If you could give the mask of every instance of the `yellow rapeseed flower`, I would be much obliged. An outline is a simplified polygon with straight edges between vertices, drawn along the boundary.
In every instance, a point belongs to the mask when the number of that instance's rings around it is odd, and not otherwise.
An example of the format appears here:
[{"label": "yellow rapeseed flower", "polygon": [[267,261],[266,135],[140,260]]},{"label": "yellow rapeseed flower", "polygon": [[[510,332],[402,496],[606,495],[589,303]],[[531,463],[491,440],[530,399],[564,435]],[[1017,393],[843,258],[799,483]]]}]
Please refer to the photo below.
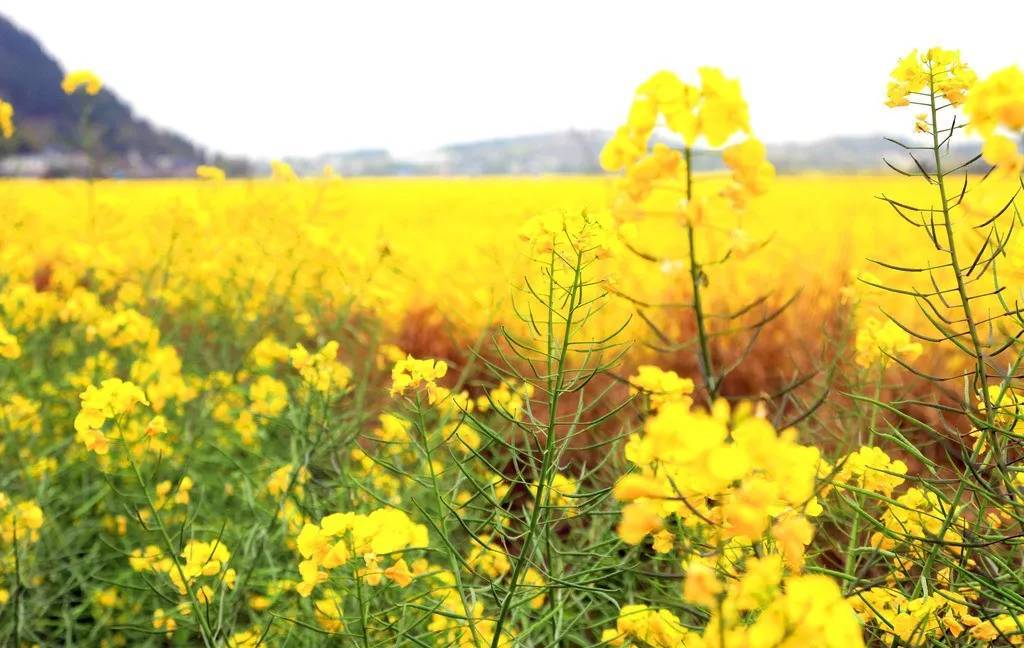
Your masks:
[{"label": "yellow rapeseed flower", "polygon": [[10,139],[14,134],[15,129],[13,122],[14,109],[11,104],[0,99],[0,134],[5,139]]},{"label": "yellow rapeseed flower", "polygon": [[226,176],[225,172],[221,169],[212,165],[200,165],[196,167],[196,176],[201,179],[210,180],[224,180]]},{"label": "yellow rapeseed flower", "polygon": [[78,70],[69,71],[62,80],[61,87],[64,93],[70,95],[77,91],[80,88],[84,88],[87,95],[97,95],[102,88],[102,82],[96,74],[89,70],[80,69]]}]

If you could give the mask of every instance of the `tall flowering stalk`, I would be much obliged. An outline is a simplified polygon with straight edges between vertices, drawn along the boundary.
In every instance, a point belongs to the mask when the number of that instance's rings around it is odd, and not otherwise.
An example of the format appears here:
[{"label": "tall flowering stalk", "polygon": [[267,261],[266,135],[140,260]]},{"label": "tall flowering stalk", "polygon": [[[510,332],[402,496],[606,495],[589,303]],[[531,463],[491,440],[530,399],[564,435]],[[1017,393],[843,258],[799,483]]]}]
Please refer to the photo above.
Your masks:
[{"label": "tall flowering stalk", "polygon": [[[509,624],[515,608],[536,597],[536,588],[524,597],[520,592],[532,570],[542,583],[558,579],[570,584],[579,579],[581,586],[589,577],[586,569],[567,569],[555,547],[556,525],[565,523],[567,515],[588,500],[577,488],[577,482],[562,475],[564,454],[575,439],[598,429],[606,417],[587,416],[601,396],[587,398],[587,387],[595,378],[616,364],[622,348],[614,340],[619,331],[594,337],[589,324],[607,297],[600,273],[601,260],[618,248],[608,214],[566,214],[555,212],[536,217],[524,227],[521,236],[529,242],[535,273],[527,277],[517,310],[533,331],[534,339],[522,339],[504,329],[504,344],[521,362],[508,362],[500,372],[528,385],[540,396],[539,402],[524,402],[523,421],[518,427],[526,446],[513,452],[513,461],[530,466],[534,477],[520,476],[528,485],[532,506],[522,513],[518,555],[512,556],[509,578],[500,600],[491,647],[498,647],[502,629]],[[557,641],[561,625],[557,616],[551,619],[550,641]],[[548,595],[556,612],[561,595],[553,588]],[[523,361],[529,369],[525,372],[517,367]]]},{"label": "tall flowering stalk", "polygon": [[[878,395],[854,397],[873,406],[868,437],[875,438],[875,408],[906,426],[933,437],[946,454],[945,462],[924,456],[891,421],[884,435],[923,467],[911,486],[897,493],[908,467],[872,447],[839,463],[846,485],[841,495],[854,511],[846,568],[861,616],[878,633],[916,646],[944,635],[956,638],[969,630],[971,639],[987,641],[1019,632],[1022,606],[1011,591],[1014,586],[998,575],[1004,551],[1016,546],[1021,522],[1020,474],[1015,465],[1020,439],[1013,431],[1021,415],[1016,404],[1018,374],[1024,353],[1019,341],[1024,330],[1019,308],[1006,297],[1007,287],[999,265],[1018,246],[1013,236],[1019,224],[1020,152],[1001,131],[1024,127],[1024,83],[1014,83],[1012,69],[981,83],[957,51],[935,48],[903,57],[893,71],[885,102],[891,107],[915,107],[914,130],[923,141],[908,143],[893,140],[907,155],[907,164],[886,163],[901,175],[919,178],[931,188],[931,204],[880,196],[898,216],[922,234],[930,251],[923,261],[875,260],[884,278],[867,275],[861,281],[875,289],[911,298],[920,317],[889,320],[858,333],[858,352],[863,338],[873,340],[881,363],[893,362],[937,386],[948,397],[938,402],[918,398],[882,403]],[[986,139],[980,155],[957,159],[950,144],[963,129],[981,133]],[[947,360],[947,375],[928,373],[913,365],[924,349]],[[883,563],[890,562],[888,576],[868,589],[861,584]],[[927,423],[910,408],[934,409],[939,424]],[[983,161],[996,165],[980,178],[971,178],[970,170]],[[874,530],[866,542],[857,536],[861,519]],[[962,390],[942,388],[960,382]]]},{"label": "tall flowering stalk", "polygon": [[[700,68],[700,85],[689,85],[669,71],[658,72],[638,87],[626,124],[619,128],[601,152],[601,165],[606,171],[623,171],[612,210],[623,223],[646,218],[669,218],[677,220],[685,231],[685,255],[691,301],[686,306],[694,320],[697,363],[705,395],[710,403],[719,395],[723,380],[734,367],[716,368],[712,340],[725,333],[710,329],[711,319],[734,320],[764,300],[738,308],[732,315],[710,312],[705,298],[709,280],[706,268],[726,262],[731,255],[749,252],[752,246],[745,242],[732,245],[718,258],[710,258],[700,242],[709,229],[720,228],[729,216],[745,208],[751,197],[764,193],[774,177],[774,167],[767,161],[763,144],[751,135],[748,108],[736,80],[727,78],[716,68]],[[717,152],[732,175],[717,193],[695,191],[694,157]],[[652,140],[657,128],[663,128],[682,144],[679,150]],[[655,322],[640,313],[659,338],[668,339]],[[666,262],[640,250],[627,242],[640,256],[656,262]],[[749,328],[755,331],[770,318],[766,318]],[[636,300],[637,306],[657,306]],[[741,135],[744,140],[725,146]]]},{"label": "tall flowering stalk", "polygon": [[93,112],[95,108],[95,97],[98,96],[103,86],[101,79],[94,73],[88,70],[73,70],[66,74],[61,84],[62,91],[70,97],[85,95],[85,99],[81,102],[78,129],[79,142],[88,158],[90,180],[96,179],[99,171],[99,134],[92,120]]}]

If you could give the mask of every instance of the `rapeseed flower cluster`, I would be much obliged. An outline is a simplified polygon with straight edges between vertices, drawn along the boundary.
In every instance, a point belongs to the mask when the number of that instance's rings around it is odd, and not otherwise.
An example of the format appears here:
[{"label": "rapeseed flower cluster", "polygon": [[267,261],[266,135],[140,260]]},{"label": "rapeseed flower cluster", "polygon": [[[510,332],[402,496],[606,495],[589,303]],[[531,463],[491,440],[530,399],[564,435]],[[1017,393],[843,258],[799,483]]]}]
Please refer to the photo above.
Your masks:
[{"label": "rapeseed flower cluster", "polygon": [[[815,484],[821,461],[818,448],[797,444],[794,429],[777,432],[765,418],[757,415],[749,405],[732,410],[722,400],[709,412],[694,410],[680,402],[665,405],[645,423],[643,434],[632,435],[625,447],[625,456],[638,470],[621,478],[614,487],[615,498],[627,502],[619,528],[620,537],[629,544],[636,544],[666,528],[668,519],[678,520],[681,526],[714,536],[715,542],[741,541],[747,543],[759,542],[769,530],[784,538],[808,535],[801,532],[810,527],[803,515],[817,510]],[[789,564],[798,570],[803,562],[803,549],[810,539],[802,543],[782,543]]]},{"label": "rapeseed flower cluster", "polygon": [[[690,647],[697,648],[724,648],[731,645],[764,647],[783,646],[857,647],[863,645],[859,624],[850,606],[844,599],[834,581],[824,576],[812,575],[783,578],[781,564],[770,556],[763,559],[751,558],[749,572],[730,582],[727,593],[715,593],[722,600],[708,599],[703,595],[686,597],[695,602],[720,609],[722,616],[713,616],[703,633],[690,629],[672,612],[637,604],[622,606],[614,629],[606,629],[602,635],[603,645],[618,646],[639,645],[660,648]],[[740,618],[763,606],[762,610],[750,624],[739,624]]]},{"label": "rapeseed flower cluster", "polygon": [[15,502],[5,493],[0,490],[0,549],[4,553],[0,559],[0,606],[6,606],[11,599],[11,590],[19,585],[16,579],[23,565],[19,565],[20,561],[25,560],[26,550],[40,540],[40,532],[45,520],[44,514],[37,502],[30,500]]},{"label": "rapeseed flower cluster", "polygon": [[[77,439],[89,450],[103,456],[109,452],[110,444],[102,429],[106,422],[132,412],[137,404],[150,405],[141,389],[132,383],[115,378],[102,381],[100,388],[91,385],[79,395],[83,406],[75,418],[74,424]],[[147,426],[147,436],[154,436],[167,429],[162,423]]]},{"label": "rapeseed flower cluster", "polygon": [[916,360],[923,352],[923,345],[913,339],[906,329],[891,320],[881,322],[873,317],[867,317],[857,331],[855,342],[856,354],[856,363],[862,367],[869,368],[877,364],[886,365],[895,357],[908,362]]},{"label": "rapeseed flower cluster", "polygon": [[0,99],[0,134],[5,139],[12,139],[15,130],[13,121],[14,111],[13,106],[9,103]]},{"label": "rapeseed flower cluster", "polygon": [[69,95],[74,94],[77,90],[82,89],[89,95],[97,95],[102,88],[102,81],[93,71],[81,69],[82,70],[74,70],[67,73],[61,83],[61,87],[65,94]]},{"label": "rapeseed flower cluster", "polygon": [[[405,560],[399,553],[409,549],[424,549],[428,547],[427,526],[414,523],[405,513],[395,509],[382,508],[365,515],[350,513],[336,513],[323,518],[319,524],[305,524],[295,542],[303,559],[299,564],[300,581],[295,590],[304,597],[310,596],[317,585],[330,579],[330,571],[344,566],[352,560],[362,563],[355,569],[355,577],[371,585],[379,585],[384,577],[403,587],[408,586],[413,577]],[[390,566],[382,567],[381,561],[391,562]]]},{"label": "rapeseed flower cluster", "polygon": [[677,402],[688,408],[693,402],[691,396],[695,387],[694,382],[690,379],[681,377],[674,371],[666,371],[654,365],[642,365],[637,368],[637,373],[629,378],[631,395],[642,393],[646,395],[651,409],[658,410],[665,404]]},{"label": "rapeseed flower cluster", "polygon": [[436,381],[442,378],[447,374],[447,362],[428,359],[416,359],[410,355],[394,364],[391,374],[392,381],[391,388],[391,396],[398,395],[423,388],[429,394],[432,403],[436,400],[440,392]]},{"label": "rapeseed flower cluster", "polygon": [[891,79],[887,88],[887,106],[894,107],[910,105],[910,96],[924,92],[931,86],[949,102],[954,105],[963,104],[971,87],[977,80],[977,75],[968,65],[962,62],[959,51],[934,47],[920,53],[916,49],[901,59],[891,74]]},{"label": "rapeseed flower cluster", "polygon": [[1018,177],[1024,169],[1024,157],[1018,146],[1020,135],[1024,130],[1024,73],[1015,65],[998,71],[979,82],[972,88],[971,95],[963,108],[970,120],[969,128],[984,137],[982,154],[986,162],[990,163],[1004,176]]},{"label": "rapeseed flower cluster", "polygon": [[[885,587],[878,587],[865,591],[850,600],[864,622],[876,624],[879,630],[909,646],[923,646],[947,636],[955,640],[960,637],[984,638],[986,634],[981,620],[970,612],[967,599],[961,594],[946,590],[939,590],[927,596],[909,599],[896,589]],[[993,633],[984,640],[990,641],[997,636]],[[970,628],[969,635],[964,633]]]},{"label": "rapeseed flower cluster", "polygon": [[[748,109],[737,81],[727,78],[716,68],[700,68],[700,86],[689,85],[667,70],[659,72],[638,87],[627,121],[606,145],[601,154],[601,166],[608,171],[625,171],[614,210],[620,218],[630,214],[673,215],[693,225],[706,221],[723,220],[714,216],[746,204],[748,197],[763,194],[774,179],[774,167],[767,161],[764,144],[751,136],[722,150],[722,159],[732,172],[732,181],[714,196],[694,195],[692,187],[691,151],[701,137],[709,147],[718,149],[737,135],[750,133]],[[684,151],[680,152],[663,142],[655,142],[648,152],[651,137],[659,125],[683,140]]]},{"label": "rapeseed flower cluster", "polygon": [[316,391],[325,394],[330,392],[335,393],[339,392],[348,386],[351,376],[351,370],[337,360],[339,345],[335,340],[325,344],[318,352],[311,354],[300,343],[288,353],[292,366],[299,372],[306,384]]}]

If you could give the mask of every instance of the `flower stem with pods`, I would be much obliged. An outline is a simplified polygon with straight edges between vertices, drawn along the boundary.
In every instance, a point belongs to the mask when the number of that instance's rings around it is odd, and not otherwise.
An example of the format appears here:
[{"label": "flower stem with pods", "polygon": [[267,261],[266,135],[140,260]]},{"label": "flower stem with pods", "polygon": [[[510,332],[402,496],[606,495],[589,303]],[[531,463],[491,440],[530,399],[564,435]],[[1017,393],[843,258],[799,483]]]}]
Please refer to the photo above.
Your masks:
[{"label": "flower stem with pods", "polygon": [[544,447],[540,472],[533,497],[534,504],[523,540],[519,556],[515,559],[508,588],[502,601],[491,646],[497,648],[519,584],[528,562],[536,537],[540,531],[545,510],[543,503],[547,498],[553,476],[553,467],[558,465],[556,437],[559,405],[563,392],[567,369],[566,362],[574,324],[573,318],[581,302],[583,253],[577,249],[575,263],[571,265],[572,283],[566,290],[567,304],[561,340],[556,336],[555,319],[558,313],[555,305],[556,283],[555,277],[557,252],[552,249],[548,271],[548,293],[546,325],[546,376],[548,403],[548,422],[545,432]]},{"label": "flower stem with pods", "polygon": [[[689,263],[689,272],[692,290],[692,306],[697,330],[698,364],[709,403],[714,402],[718,395],[719,381],[714,371],[703,301],[702,290],[706,279],[698,256],[694,222],[686,223],[686,229]],[[693,193],[692,147],[686,146],[683,151],[686,177],[686,200],[693,201]]]},{"label": "flower stem with pods", "polygon": [[[918,497],[927,511],[889,502],[890,523],[916,514],[928,520],[926,538],[917,538],[923,531],[900,530],[872,521],[892,546],[926,541],[901,561],[921,570],[912,583],[913,596],[928,596],[938,589],[952,589],[954,580],[963,580],[985,595],[1002,599],[1008,595],[988,554],[978,555],[982,548],[1016,541],[1009,531],[999,531],[999,519],[1020,521],[1017,488],[1009,464],[1007,418],[1019,419],[1016,405],[1009,415],[1001,411],[1004,396],[1015,399],[1008,386],[1022,360],[1019,351],[1003,373],[995,369],[995,360],[1004,352],[1015,347],[1020,334],[1008,330],[1019,311],[1006,305],[997,272],[997,258],[1004,255],[1016,221],[1001,235],[998,220],[1014,203],[1016,192],[1003,209],[967,231],[978,231],[980,246],[967,265],[955,221],[958,207],[967,217],[977,212],[964,204],[968,191],[982,193],[988,174],[971,186],[968,167],[983,157],[988,158],[985,152],[949,170],[943,165],[954,133],[965,126],[952,117],[947,128],[940,127],[940,113],[963,105],[972,121],[984,116],[984,109],[972,104],[975,77],[956,52],[934,47],[919,56],[916,51],[899,62],[889,86],[889,106],[917,105],[928,111],[918,116],[916,130],[930,135],[928,146],[910,146],[896,142],[908,152],[922,178],[934,187],[940,207],[921,208],[882,197],[905,221],[924,230],[943,260],[920,268],[876,262],[884,268],[905,273],[927,273],[934,291],[902,290],[875,283],[876,288],[911,296],[939,336],[920,334],[890,316],[892,323],[925,343],[948,344],[969,358],[969,370],[950,378],[925,374],[900,361],[900,365],[939,387],[943,381],[964,377],[963,398],[954,406],[936,402],[912,401],[938,411],[942,419],[951,414],[970,424],[981,438],[970,447],[964,437],[947,438],[938,428],[898,410],[896,402],[885,407],[935,438],[946,452],[954,479],[941,475],[941,467],[919,455],[931,474],[917,476],[917,486],[905,495],[909,502]],[[979,320],[978,310],[987,296],[994,296],[1005,311]],[[964,173],[963,189],[952,194],[947,177],[958,170]],[[992,292],[971,291],[971,287],[989,276],[994,283]],[[934,168],[929,172],[914,155],[915,150],[927,151]],[[949,267],[950,278],[946,286],[937,280],[933,271]],[[981,575],[966,567],[976,562]],[[918,175],[890,166],[906,176]],[[982,335],[982,326],[988,326],[989,336]],[[998,377],[999,387],[988,383]],[[916,220],[905,212],[917,213]]]},{"label": "flower stem with pods", "polygon": [[[855,551],[860,529],[861,515],[853,515],[846,553],[843,573],[847,578],[843,581],[850,586],[856,583],[857,561],[859,554]],[[875,429],[877,421],[878,408],[873,404],[880,401],[881,389],[885,374],[884,360],[875,368],[877,372],[874,384],[873,398],[869,405],[871,411],[868,423],[868,434],[866,446],[874,445]],[[862,509],[864,501],[863,493],[856,493],[856,505],[858,510]]]},{"label": "flower stem with pods", "polygon": [[210,626],[206,617],[205,612],[190,585],[178,556],[177,549],[164,524],[158,509],[149,493],[146,482],[132,454],[131,449],[127,448],[127,455],[137,482],[145,498],[146,503],[152,514],[162,540],[186,591],[191,609],[197,620],[204,645],[211,648],[217,644],[214,631]]},{"label": "flower stem with pods", "polygon": [[[433,459],[430,440],[427,435],[427,424],[424,418],[424,406],[419,396],[417,396],[415,406],[417,419],[414,423],[422,446],[423,462],[428,472],[430,489],[437,512],[437,519],[430,521],[431,526],[442,536],[447,560],[455,582],[455,590],[464,609],[472,614],[462,577],[461,558],[457,549],[447,540],[450,536],[447,512],[449,508],[444,501]],[[479,645],[482,639],[476,626],[475,620],[470,618],[467,622],[474,644]]]}]

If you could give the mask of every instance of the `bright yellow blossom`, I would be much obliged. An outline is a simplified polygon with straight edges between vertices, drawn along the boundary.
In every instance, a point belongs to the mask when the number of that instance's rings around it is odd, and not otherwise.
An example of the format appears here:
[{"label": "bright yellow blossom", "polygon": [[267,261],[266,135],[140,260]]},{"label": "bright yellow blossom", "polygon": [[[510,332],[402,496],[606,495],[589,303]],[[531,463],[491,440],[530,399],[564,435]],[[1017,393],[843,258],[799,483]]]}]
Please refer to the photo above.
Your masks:
[{"label": "bright yellow blossom", "polygon": [[215,166],[209,165],[200,165],[196,167],[196,176],[199,178],[209,180],[224,180],[226,176],[225,172],[221,169]]},{"label": "bright yellow blossom", "polygon": [[13,137],[15,129],[13,122],[14,109],[11,104],[0,99],[0,134],[5,139],[9,139]]},{"label": "bright yellow blossom", "polygon": [[61,87],[64,93],[69,95],[74,93],[80,88],[84,88],[87,95],[97,95],[102,88],[102,82],[96,74],[89,70],[75,70],[67,72],[61,84]]}]

